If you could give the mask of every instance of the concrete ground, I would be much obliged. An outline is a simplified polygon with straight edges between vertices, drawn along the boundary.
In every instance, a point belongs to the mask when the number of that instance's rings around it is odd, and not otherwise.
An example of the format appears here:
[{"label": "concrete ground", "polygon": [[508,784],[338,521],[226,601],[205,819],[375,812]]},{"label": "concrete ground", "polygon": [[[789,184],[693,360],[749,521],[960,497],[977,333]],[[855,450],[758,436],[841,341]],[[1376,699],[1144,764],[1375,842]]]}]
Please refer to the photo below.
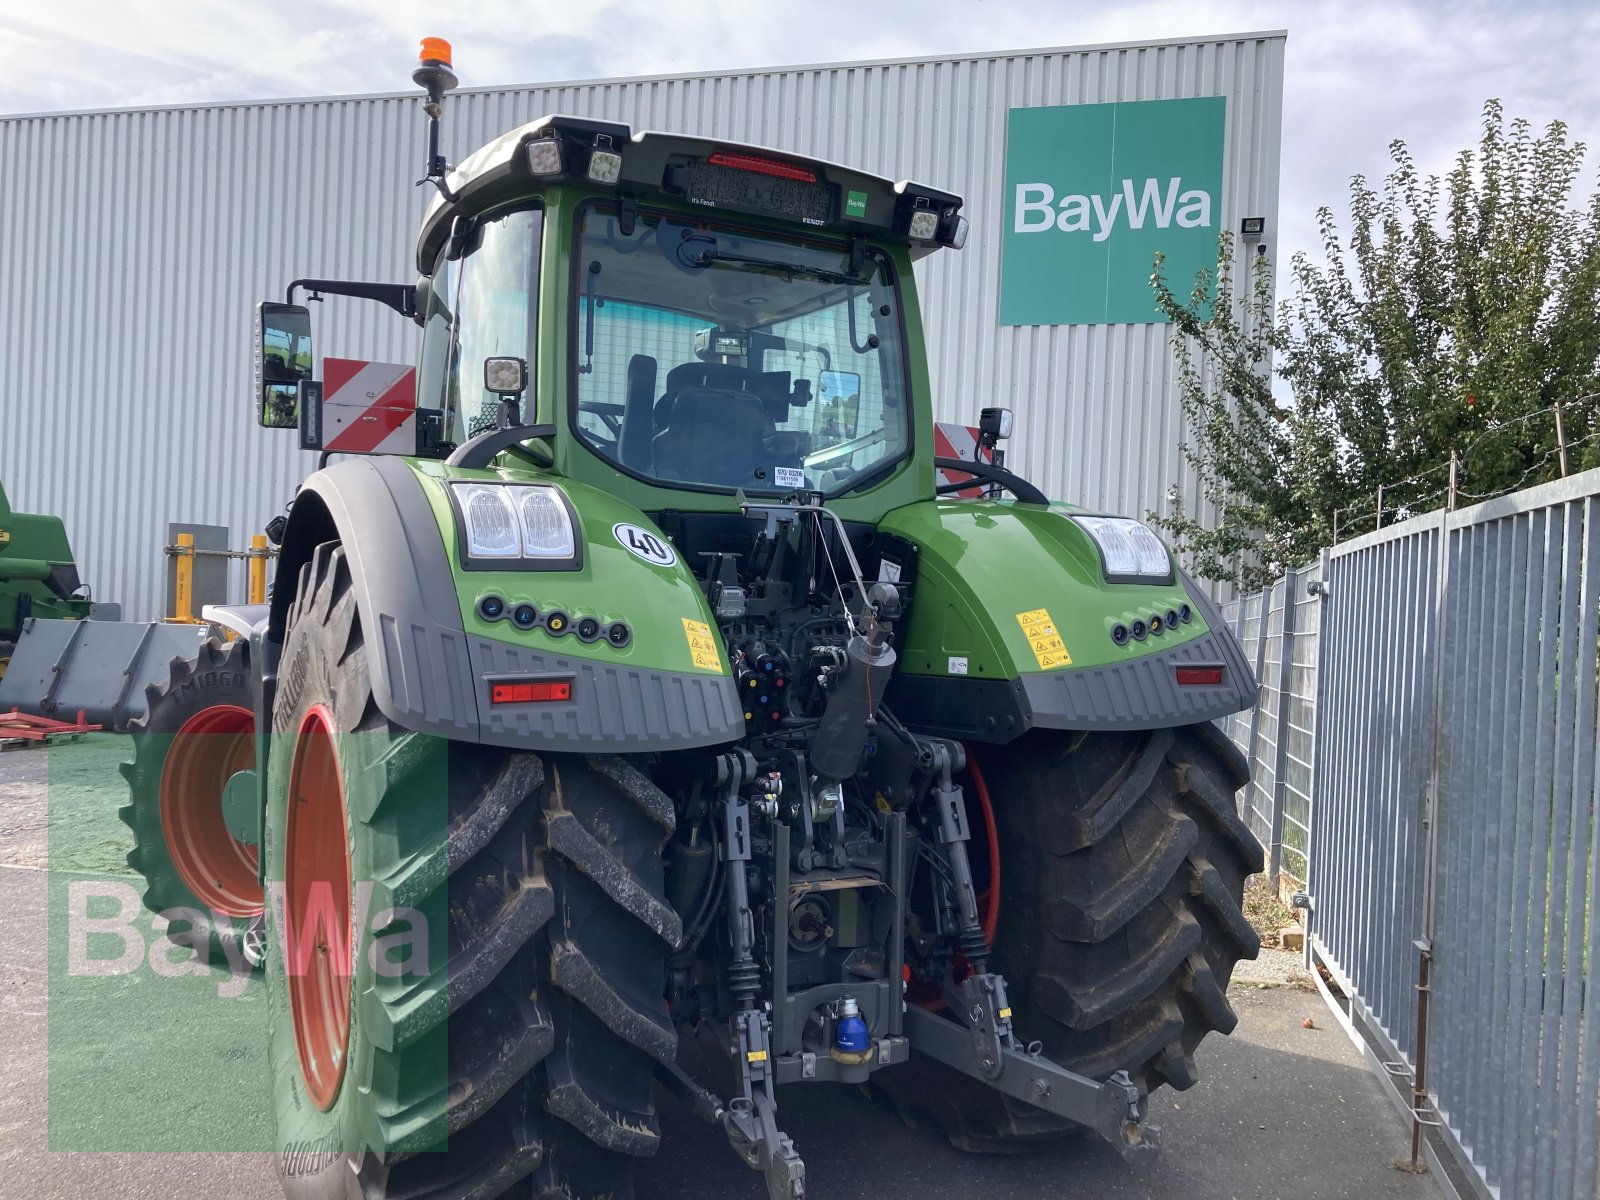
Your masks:
[{"label": "concrete ground", "polygon": [[[272,1136],[265,1103],[264,1026],[258,982],[229,1000],[216,997],[226,977],[158,979],[148,970],[110,979],[68,978],[65,940],[71,883],[126,880],[124,830],[114,817],[123,789],[112,769],[126,749],[119,739],[104,735],[74,747],[0,754],[0,974],[0,1031],[11,1060],[0,1102],[0,1194],[52,1200],[80,1197],[269,1200],[281,1195],[265,1153],[221,1151],[223,1147],[263,1147]],[[1297,960],[1284,954],[1252,968],[1253,985],[1236,981],[1231,998],[1241,1020],[1233,1037],[1208,1039],[1199,1056],[1201,1082],[1187,1093],[1159,1092],[1152,1102],[1153,1120],[1162,1127],[1164,1153],[1148,1168],[1129,1168],[1111,1149],[1088,1139],[1020,1157],[975,1157],[958,1153],[936,1136],[907,1128],[895,1113],[854,1090],[830,1087],[785,1089],[782,1120],[808,1162],[809,1194],[819,1200],[1094,1197],[1202,1200],[1437,1199],[1435,1181],[1395,1169],[1408,1147],[1408,1131],[1316,994],[1285,984]],[[640,1199],[761,1200],[760,1178],[737,1162],[722,1136],[666,1101],[663,1152],[640,1171]],[[212,1147],[218,1152],[180,1152],[183,1146]],[[47,1004],[47,977],[57,988]]]}]

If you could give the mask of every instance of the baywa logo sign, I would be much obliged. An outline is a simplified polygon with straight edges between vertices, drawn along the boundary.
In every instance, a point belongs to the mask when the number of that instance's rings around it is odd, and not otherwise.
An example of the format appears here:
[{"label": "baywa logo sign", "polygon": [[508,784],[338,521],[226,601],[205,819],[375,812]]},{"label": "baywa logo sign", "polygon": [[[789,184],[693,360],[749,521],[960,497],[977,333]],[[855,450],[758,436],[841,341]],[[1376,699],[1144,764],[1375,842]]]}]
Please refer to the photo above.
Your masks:
[{"label": "baywa logo sign", "polygon": [[1222,197],[1225,97],[1012,109],[1008,115],[1000,321],[1004,325],[1162,322],[1149,282],[1154,254],[1165,254],[1168,277],[1180,294],[1187,294],[1196,271],[1214,263]]}]

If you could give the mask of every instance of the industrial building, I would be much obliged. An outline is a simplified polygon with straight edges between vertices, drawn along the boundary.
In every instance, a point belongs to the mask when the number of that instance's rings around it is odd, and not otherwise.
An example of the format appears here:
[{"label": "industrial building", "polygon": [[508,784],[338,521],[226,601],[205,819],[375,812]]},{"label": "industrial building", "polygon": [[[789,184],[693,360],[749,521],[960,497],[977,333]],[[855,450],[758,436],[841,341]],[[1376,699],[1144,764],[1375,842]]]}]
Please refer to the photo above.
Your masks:
[{"label": "industrial building", "polygon": [[[1184,432],[1167,325],[1160,321],[1147,285],[1153,252],[1162,250],[1179,280],[1213,259],[1218,233],[1247,229],[1248,247],[1270,246],[1276,233],[1285,33],[1276,31],[1170,41],[457,91],[446,109],[444,150],[454,162],[505,130],[554,111],[785,149],[960,193],[972,231],[963,252],[934,255],[918,268],[937,418],[971,424],[983,405],[1009,405],[1017,415],[1007,463],[1054,497],[1133,516],[1164,508],[1173,485],[1198,500],[1180,450]],[[0,158],[11,165],[0,220],[8,267],[0,279],[0,477],[18,508],[62,515],[95,598],[122,602],[128,620],[161,616],[169,522],[225,525],[237,547],[279,510],[315,463],[290,434],[257,428],[251,386],[252,307],[300,276],[401,282],[414,277],[414,232],[430,193],[414,186],[424,159],[424,121],[416,91],[380,95],[0,117]],[[380,306],[333,300],[316,312],[318,353],[402,363],[414,358],[416,328]]]}]

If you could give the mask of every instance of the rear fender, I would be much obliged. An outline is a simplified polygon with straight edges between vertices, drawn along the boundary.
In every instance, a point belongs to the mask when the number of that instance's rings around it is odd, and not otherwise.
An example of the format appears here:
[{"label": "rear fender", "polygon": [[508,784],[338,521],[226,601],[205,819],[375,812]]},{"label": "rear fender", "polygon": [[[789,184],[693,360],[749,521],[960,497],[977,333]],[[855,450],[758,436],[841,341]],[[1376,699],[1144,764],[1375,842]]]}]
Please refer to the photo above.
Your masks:
[{"label": "rear fender", "polygon": [[[618,655],[603,644],[582,645],[570,637],[556,643],[532,636],[489,637],[465,627],[459,566],[449,548],[439,513],[409,461],[389,456],[340,461],[311,475],[297,496],[284,537],[264,641],[264,711],[270,714],[277,667],[301,571],[318,544],[337,537],[344,547],[363,630],[375,701],[385,716],[399,727],[462,741],[537,750],[592,752],[650,752],[719,744],[741,736],[743,720],[725,663],[713,671],[683,672],[637,666],[643,655]],[[489,679],[553,675],[572,679],[572,700],[566,703],[490,704]],[[644,565],[629,583],[647,605],[650,579]]]},{"label": "rear fender", "polygon": [[[1062,508],[987,501],[927,501],[888,513],[880,528],[911,545],[915,566],[909,620],[899,636],[900,670],[887,697],[899,717],[933,732],[976,741],[1007,742],[1036,727],[1058,729],[1135,730],[1206,722],[1254,705],[1257,685],[1248,662],[1208,596],[1180,569],[1166,581],[1108,583],[1095,544]],[[1157,634],[1119,644],[1112,633],[1142,619],[1186,608],[1190,619]],[[1179,684],[1178,666],[1220,666],[1220,685]]]}]

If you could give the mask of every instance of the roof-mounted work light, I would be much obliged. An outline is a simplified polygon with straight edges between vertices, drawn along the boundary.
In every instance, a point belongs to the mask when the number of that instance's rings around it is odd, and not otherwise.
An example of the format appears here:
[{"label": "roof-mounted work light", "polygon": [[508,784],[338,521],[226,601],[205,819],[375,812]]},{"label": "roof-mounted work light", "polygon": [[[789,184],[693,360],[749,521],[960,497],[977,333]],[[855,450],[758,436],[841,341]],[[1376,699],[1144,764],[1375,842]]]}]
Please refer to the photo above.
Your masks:
[{"label": "roof-mounted work light", "polygon": [[622,156],[614,147],[611,135],[605,134],[598,134],[595,139],[595,146],[591,151],[586,174],[592,182],[608,185],[615,185],[621,178]]},{"label": "roof-mounted work light", "polygon": [[523,161],[528,173],[544,179],[577,176],[599,184],[611,186],[620,182],[623,164],[623,147],[632,136],[629,127],[615,123],[555,115],[540,122],[531,128],[528,139],[523,144]]},{"label": "roof-mounted work light", "polygon": [[911,182],[902,182],[895,185],[898,195],[895,214],[895,228],[913,242],[933,243],[959,249],[965,243],[967,231],[965,220],[959,212],[962,201],[958,196]]}]

